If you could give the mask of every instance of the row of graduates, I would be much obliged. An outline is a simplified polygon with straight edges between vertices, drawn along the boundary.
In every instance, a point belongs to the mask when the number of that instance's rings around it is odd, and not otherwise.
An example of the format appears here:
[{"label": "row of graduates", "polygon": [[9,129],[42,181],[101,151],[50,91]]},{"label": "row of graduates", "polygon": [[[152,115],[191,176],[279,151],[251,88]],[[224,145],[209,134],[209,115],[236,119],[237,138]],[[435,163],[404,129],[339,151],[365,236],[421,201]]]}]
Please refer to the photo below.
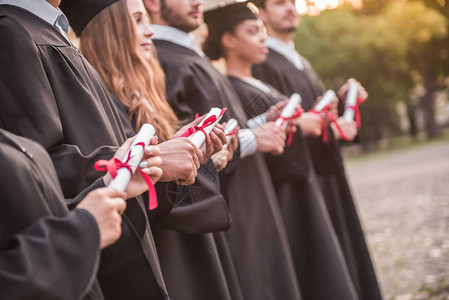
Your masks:
[{"label": "row of graduates", "polygon": [[[290,48],[292,34],[299,23],[293,0],[269,0],[258,2],[259,14],[247,3],[236,3],[207,11],[204,18],[210,30],[202,51],[189,33],[198,28],[203,22],[202,1],[195,0],[63,0],[60,6],[80,40],[80,51],[64,36],[64,16],[57,8],[59,1],[0,1],[0,39],[5,42],[0,54],[0,88],[1,161],[8,171],[1,171],[2,208],[0,222],[0,294],[2,299],[214,299],[218,300],[331,299],[382,299],[345,174],[338,146],[339,135],[335,123],[323,128],[321,116],[307,111],[290,123],[294,133],[291,145],[285,146],[286,132],[273,124],[290,95],[298,92],[302,97],[302,109],[309,111],[324,91],[321,81],[306,60]],[[130,144],[129,140],[144,122],[154,124],[159,138],[158,145],[152,147],[141,165],[156,184],[159,206],[150,212],[143,180],[137,175],[125,194],[103,187],[110,179],[108,174],[103,178],[92,168],[96,160],[121,156]],[[197,149],[187,138],[178,138],[188,128],[199,124],[194,115],[207,113],[211,107],[227,107],[224,119],[237,118],[241,128],[226,148],[223,127],[217,125],[203,149]],[[356,125],[339,118],[336,123],[346,136],[355,137]],[[225,60],[227,77],[214,68],[208,58]],[[327,142],[320,139],[326,130]],[[344,98],[346,84],[339,93]],[[265,38],[264,25],[270,38]]]}]

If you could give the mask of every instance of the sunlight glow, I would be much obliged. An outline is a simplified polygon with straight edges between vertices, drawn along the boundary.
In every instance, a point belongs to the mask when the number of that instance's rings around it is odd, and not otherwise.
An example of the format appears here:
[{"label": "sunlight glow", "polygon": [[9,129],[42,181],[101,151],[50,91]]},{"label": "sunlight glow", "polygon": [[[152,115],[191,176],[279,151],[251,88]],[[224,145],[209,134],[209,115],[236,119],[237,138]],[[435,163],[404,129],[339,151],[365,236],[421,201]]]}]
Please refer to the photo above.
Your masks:
[{"label": "sunlight glow", "polygon": [[322,11],[328,9],[333,9],[338,7],[344,4],[345,2],[350,4],[354,9],[361,9],[363,4],[363,0],[297,0],[296,3],[298,13],[303,14],[317,15]]}]

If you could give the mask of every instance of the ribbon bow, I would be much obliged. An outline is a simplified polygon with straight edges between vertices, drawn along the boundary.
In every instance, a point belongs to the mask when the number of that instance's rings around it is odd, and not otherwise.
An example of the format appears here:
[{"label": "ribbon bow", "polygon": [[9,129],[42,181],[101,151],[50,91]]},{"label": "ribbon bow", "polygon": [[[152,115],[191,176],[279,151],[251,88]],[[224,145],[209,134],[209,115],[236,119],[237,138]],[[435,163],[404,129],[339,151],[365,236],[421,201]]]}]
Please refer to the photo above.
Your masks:
[{"label": "ribbon bow", "polygon": [[[287,122],[290,120],[300,117],[304,111],[303,109],[297,109],[295,112],[295,113],[288,117],[284,117],[280,116],[281,117],[277,118],[282,120],[281,125],[282,127]],[[287,146],[290,146],[292,142],[293,138],[294,131],[293,128],[290,128],[288,135],[287,144]]]},{"label": "ribbon bow", "polygon": [[359,107],[360,103],[364,102],[365,100],[364,98],[360,97],[358,97],[355,105],[351,105],[346,107],[345,110],[348,109],[353,109],[354,111],[354,118],[356,122],[358,128],[362,127],[361,126],[361,117]]},{"label": "ribbon bow", "polygon": [[330,108],[331,104],[332,103],[330,103],[323,107],[321,111],[319,111],[315,109],[312,109],[308,112],[315,114],[319,116],[320,118],[322,129],[322,138],[323,142],[327,142],[328,140],[328,136],[327,132],[326,123],[323,116],[323,113],[327,115],[327,116],[331,121],[336,119],[328,109]]},{"label": "ribbon bow", "polygon": [[[132,151],[129,151],[128,157],[126,159],[124,163],[116,158],[113,158],[109,160],[99,160],[94,164],[95,170],[100,171],[108,171],[113,179],[117,176],[117,171],[122,168],[127,168],[132,174],[132,166],[128,164],[128,163],[132,156],[131,155]],[[149,208],[150,210],[154,209],[158,206],[157,199],[156,191],[150,177],[137,166],[136,169],[140,172],[148,187],[149,199]],[[143,151],[145,145],[142,141],[141,143],[137,143],[134,147],[141,146]]]},{"label": "ribbon bow", "polygon": [[319,116],[321,121],[322,129],[322,138],[323,142],[327,142],[328,141],[328,137],[326,123],[323,116],[323,113],[328,117],[331,123],[334,123],[335,126],[340,135],[344,140],[348,141],[349,139],[344,133],[343,131],[337,122],[337,120],[333,114],[328,110],[330,106],[330,104],[328,104],[320,111],[313,109],[308,112],[313,113]]},{"label": "ribbon bow", "polygon": [[[205,136],[207,139],[207,135],[204,129],[213,124],[222,116],[227,109],[228,108],[223,108],[221,111],[220,115],[218,117],[214,115],[211,116],[204,120],[203,121],[201,126],[198,125],[190,127],[187,131],[183,133],[180,137],[188,137],[193,134],[199,131],[201,131]],[[197,119],[198,114],[195,116]]]}]

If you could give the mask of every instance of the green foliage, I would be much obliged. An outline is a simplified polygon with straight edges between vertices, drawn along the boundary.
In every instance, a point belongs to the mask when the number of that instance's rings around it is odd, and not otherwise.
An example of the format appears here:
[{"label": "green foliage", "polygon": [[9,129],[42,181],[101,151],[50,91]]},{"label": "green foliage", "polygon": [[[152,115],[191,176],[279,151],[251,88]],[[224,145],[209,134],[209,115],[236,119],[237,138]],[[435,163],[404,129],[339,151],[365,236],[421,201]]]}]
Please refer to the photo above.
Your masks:
[{"label": "green foliage", "polygon": [[363,133],[366,139],[375,139],[397,132],[397,120],[394,107],[400,101],[408,101],[412,91],[422,78],[421,65],[428,66],[428,60],[434,60],[437,69],[443,57],[447,56],[447,50],[432,54],[431,44],[448,36],[448,22],[446,17],[438,11],[429,7],[422,1],[387,1],[372,0],[364,2],[365,8],[361,11],[353,11],[347,6],[323,12],[318,16],[302,16],[300,29],[295,33],[294,40],[298,49],[311,63],[329,88],[337,89],[350,77],[356,78],[365,86],[370,96],[364,107],[365,115]]}]

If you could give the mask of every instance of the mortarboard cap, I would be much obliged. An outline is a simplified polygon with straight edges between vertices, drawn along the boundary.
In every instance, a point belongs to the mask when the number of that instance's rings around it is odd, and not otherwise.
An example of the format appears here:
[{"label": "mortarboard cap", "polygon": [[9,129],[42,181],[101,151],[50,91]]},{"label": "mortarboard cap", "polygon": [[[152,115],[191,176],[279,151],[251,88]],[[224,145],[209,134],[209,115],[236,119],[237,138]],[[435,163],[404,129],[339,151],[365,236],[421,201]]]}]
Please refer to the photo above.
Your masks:
[{"label": "mortarboard cap", "polygon": [[105,8],[119,0],[62,0],[59,7],[67,17],[72,28],[77,36],[79,36],[88,23],[100,12]]}]

